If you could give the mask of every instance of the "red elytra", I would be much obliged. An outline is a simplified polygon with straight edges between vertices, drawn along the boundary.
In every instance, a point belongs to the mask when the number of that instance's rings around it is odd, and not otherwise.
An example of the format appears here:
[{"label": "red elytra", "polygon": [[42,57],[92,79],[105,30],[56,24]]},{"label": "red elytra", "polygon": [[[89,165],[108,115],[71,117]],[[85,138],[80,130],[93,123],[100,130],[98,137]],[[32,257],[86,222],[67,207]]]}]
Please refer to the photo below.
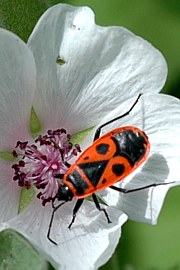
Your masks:
[{"label": "red elytra", "polygon": [[71,191],[76,198],[83,198],[111,186],[117,182],[121,181],[143,163],[146,159],[150,150],[150,144],[147,135],[137,127],[127,126],[112,130],[101,137],[95,140],[93,144],[84,151],[79,157],[74,164],[70,166],[63,178],[63,182]]}]

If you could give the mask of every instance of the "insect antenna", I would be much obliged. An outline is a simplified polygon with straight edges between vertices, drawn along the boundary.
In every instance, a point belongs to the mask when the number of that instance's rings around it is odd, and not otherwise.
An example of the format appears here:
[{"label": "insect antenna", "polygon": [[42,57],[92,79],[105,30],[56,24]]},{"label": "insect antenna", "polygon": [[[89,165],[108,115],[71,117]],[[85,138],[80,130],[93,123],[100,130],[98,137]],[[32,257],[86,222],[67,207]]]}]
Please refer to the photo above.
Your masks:
[{"label": "insect antenna", "polygon": [[116,117],[110,120],[98,127],[96,131],[95,132],[94,139],[93,141],[97,140],[100,137],[101,129],[106,126],[117,120],[118,120],[130,114],[130,113],[138,102],[140,98],[140,97],[144,94],[140,93],[131,107],[128,111],[123,114]]}]

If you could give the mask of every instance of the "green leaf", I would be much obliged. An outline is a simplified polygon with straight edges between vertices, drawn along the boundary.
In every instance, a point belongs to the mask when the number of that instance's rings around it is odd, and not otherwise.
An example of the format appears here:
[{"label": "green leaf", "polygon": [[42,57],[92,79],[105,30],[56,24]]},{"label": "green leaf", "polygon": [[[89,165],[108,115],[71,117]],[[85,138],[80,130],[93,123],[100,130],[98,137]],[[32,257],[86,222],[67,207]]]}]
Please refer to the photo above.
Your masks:
[{"label": "green leaf", "polygon": [[0,270],[33,270],[31,269],[40,270],[44,270],[48,269],[48,264],[38,253],[24,237],[17,233],[12,230],[5,230],[0,233]]},{"label": "green leaf", "polygon": [[8,151],[1,151],[0,154],[0,158],[1,158],[7,161],[14,161],[17,159],[13,156],[12,152]]},{"label": "green leaf", "polygon": [[30,130],[33,137],[35,137],[40,133],[41,129],[41,124],[39,118],[38,118],[36,113],[33,108],[32,108],[30,120]]},{"label": "green leaf", "polygon": [[24,188],[21,188],[21,191],[19,203],[19,207],[18,211],[19,213],[23,211],[31,202],[34,199],[35,195],[35,190],[32,188],[28,189],[28,190]]},{"label": "green leaf", "polygon": [[46,1],[40,0],[42,1],[34,0],[1,0],[0,3],[0,27],[6,28],[7,29],[15,33],[19,36],[26,42],[28,38],[37,21],[39,18],[49,6]]},{"label": "green leaf", "polygon": [[86,138],[93,128],[92,126],[91,128],[89,128],[74,134],[73,135],[71,139],[71,142],[74,144],[80,143],[79,144]]}]

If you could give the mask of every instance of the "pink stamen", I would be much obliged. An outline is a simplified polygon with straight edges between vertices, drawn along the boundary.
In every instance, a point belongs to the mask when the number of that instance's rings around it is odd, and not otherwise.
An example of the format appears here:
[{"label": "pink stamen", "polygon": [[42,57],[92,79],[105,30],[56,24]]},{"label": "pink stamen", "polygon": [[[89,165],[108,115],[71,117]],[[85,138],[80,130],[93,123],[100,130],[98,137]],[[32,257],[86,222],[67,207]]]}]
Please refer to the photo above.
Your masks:
[{"label": "pink stamen", "polygon": [[47,134],[43,136],[41,135],[36,139],[34,144],[30,145],[26,142],[22,142],[18,141],[15,148],[19,149],[19,154],[17,150],[13,150],[13,156],[21,159],[11,167],[15,170],[13,180],[18,182],[18,185],[27,189],[31,188],[33,184],[37,189],[41,189],[37,196],[39,198],[42,200],[42,204],[44,205],[55,197],[58,191],[61,184],[59,179],[55,177],[57,173],[58,174],[64,174],[67,169],[65,163],[78,154],[81,150],[79,144],[73,145],[70,141],[71,137],[70,134],[67,134],[66,130],[62,128],[63,129],[52,130],[48,130]]}]

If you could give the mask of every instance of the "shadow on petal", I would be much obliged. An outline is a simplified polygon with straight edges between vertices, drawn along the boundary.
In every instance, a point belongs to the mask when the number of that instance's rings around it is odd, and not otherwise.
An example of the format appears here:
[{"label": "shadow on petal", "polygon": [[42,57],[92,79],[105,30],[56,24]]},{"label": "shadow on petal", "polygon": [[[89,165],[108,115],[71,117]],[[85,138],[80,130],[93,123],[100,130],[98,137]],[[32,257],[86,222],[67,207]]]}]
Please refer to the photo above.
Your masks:
[{"label": "shadow on petal", "polygon": [[[99,215],[95,207],[92,202],[90,203],[91,207],[91,210],[87,211],[87,212],[91,211],[90,217],[91,222],[89,227],[94,229],[98,231],[103,228],[110,228],[117,225],[118,219],[122,214],[122,212],[126,213],[130,219],[142,222],[148,223],[152,223],[153,218],[153,212],[157,212],[155,221],[159,212],[165,196],[168,189],[171,185],[166,185],[164,186],[160,186],[160,189],[156,188],[149,188],[131,193],[125,194],[109,189],[97,193],[109,206],[105,208],[112,223],[108,224],[106,219],[104,213],[100,213],[101,217],[98,221]],[[146,186],[152,184],[159,184],[164,183],[167,179],[169,174],[169,170],[168,165],[165,158],[161,155],[156,153],[150,156],[144,166],[140,168],[131,175],[122,181],[116,184],[116,186],[120,186],[129,190],[137,188]],[[155,190],[159,190],[159,196],[154,196]],[[94,221],[97,227],[98,223],[98,228],[93,227],[93,223]],[[156,207],[157,201],[159,205]],[[157,211],[153,208],[159,209]],[[86,224],[86,231],[88,227]],[[105,207],[102,204],[101,207]],[[95,218],[95,221],[92,220]],[[86,210],[88,209],[86,206]],[[94,207],[93,211],[92,207]]]},{"label": "shadow on petal", "polygon": [[[151,204],[155,204],[153,200],[157,199],[152,197],[152,193],[155,188],[148,188],[143,190],[132,193],[126,194],[120,194],[118,202],[116,206],[117,207],[127,214],[130,219],[139,221],[144,222],[151,222],[150,218],[152,215],[146,212],[151,212]],[[169,169],[167,163],[165,159],[162,155],[158,154],[153,154],[147,161],[140,172],[135,175],[124,187],[127,189],[132,189],[149,185],[154,183],[159,184],[164,183],[168,177],[169,173]],[[165,196],[168,186],[164,185],[166,186],[161,186],[162,194],[160,194],[163,200]],[[161,195],[164,193],[164,196]]]}]

